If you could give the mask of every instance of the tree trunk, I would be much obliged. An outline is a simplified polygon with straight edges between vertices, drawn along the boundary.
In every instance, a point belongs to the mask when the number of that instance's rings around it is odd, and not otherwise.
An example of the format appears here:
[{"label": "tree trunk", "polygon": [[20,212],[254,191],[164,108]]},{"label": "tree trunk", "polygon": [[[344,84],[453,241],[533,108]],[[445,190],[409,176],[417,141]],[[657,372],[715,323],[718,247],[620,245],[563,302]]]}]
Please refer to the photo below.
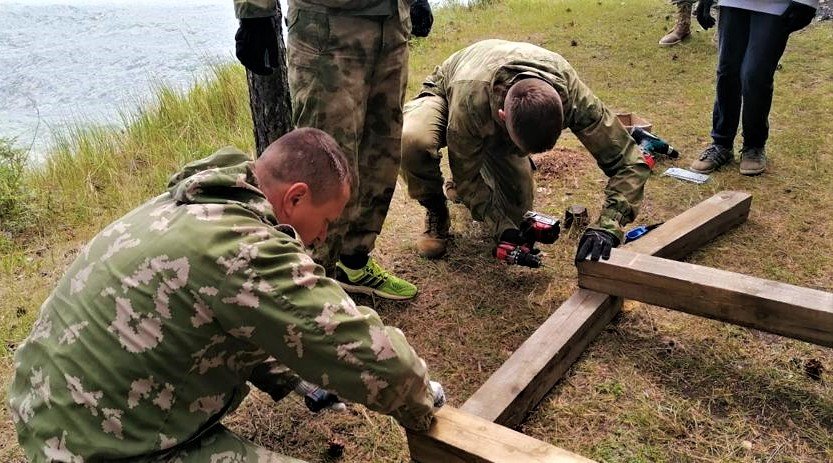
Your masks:
[{"label": "tree trunk", "polygon": [[278,60],[280,64],[274,71],[272,75],[264,76],[258,75],[247,70],[247,76],[255,142],[258,158],[270,143],[292,129],[291,120],[291,104],[287,77],[286,52],[282,31],[282,14],[279,1],[277,3],[277,11],[272,23],[278,40]]}]

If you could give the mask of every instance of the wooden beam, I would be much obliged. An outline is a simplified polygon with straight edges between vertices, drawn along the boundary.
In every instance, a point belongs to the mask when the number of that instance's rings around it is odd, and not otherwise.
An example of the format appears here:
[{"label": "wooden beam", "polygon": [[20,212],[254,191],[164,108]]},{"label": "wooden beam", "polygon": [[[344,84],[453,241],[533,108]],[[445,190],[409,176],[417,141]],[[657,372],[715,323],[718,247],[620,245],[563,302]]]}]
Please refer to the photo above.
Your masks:
[{"label": "wooden beam", "polygon": [[580,289],[564,302],[462,406],[465,411],[510,427],[519,425],[528,413],[558,381],[592,341],[621,309],[622,299],[591,291]]},{"label": "wooden beam", "polygon": [[445,406],[438,411],[431,429],[424,433],[407,432],[411,459],[423,463],[493,462],[518,463],[534,462],[571,463],[589,463],[593,461],[573,453],[507,428],[448,406]]},{"label": "wooden beam", "polygon": [[833,294],[821,291],[692,264],[643,255],[622,249],[613,251],[609,261],[586,262],[579,264],[579,283],[581,287],[718,320],[770,332],[824,346],[833,347]]},{"label": "wooden beam", "polygon": [[[561,305],[463,405],[461,409],[486,419],[511,427],[520,424],[526,415],[552,388],[593,339],[598,335],[621,308],[621,299],[592,291],[580,289]],[[624,247],[639,252],[673,258],[680,258],[747,219],[751,203],[751,195],[740,192],[721,192],[677,216],[638,240]]]},{"label": "wooden beam", "polygon": [[732,228],[746,221],[750,210],[752,199],[750,194],[742,192],[725,191],[716,194],[673,218],[668,220],[664,224],[637,240],[623,247],[636,252],[671,259],[681,259]]}]

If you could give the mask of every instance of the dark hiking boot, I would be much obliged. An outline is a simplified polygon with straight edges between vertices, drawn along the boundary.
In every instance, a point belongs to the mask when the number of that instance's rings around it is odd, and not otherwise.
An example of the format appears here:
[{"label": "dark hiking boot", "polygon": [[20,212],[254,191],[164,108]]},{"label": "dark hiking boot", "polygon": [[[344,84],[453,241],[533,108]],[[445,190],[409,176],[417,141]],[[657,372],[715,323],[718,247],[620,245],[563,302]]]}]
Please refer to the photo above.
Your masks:
[{"label": "dark hiking boot", "polygon": [[764,148],[758,148],[742,147],[740,154],[741,160],[739,170],[742,175],[752,176],[762,174],[766,169],[766,156]]}]

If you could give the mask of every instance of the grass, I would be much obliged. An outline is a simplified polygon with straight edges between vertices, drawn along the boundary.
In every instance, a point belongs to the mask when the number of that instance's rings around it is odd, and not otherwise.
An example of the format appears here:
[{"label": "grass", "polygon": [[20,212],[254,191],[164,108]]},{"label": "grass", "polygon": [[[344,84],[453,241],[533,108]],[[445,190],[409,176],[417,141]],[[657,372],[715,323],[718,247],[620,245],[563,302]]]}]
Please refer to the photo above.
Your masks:
[{"label": "grass", "polygon": [[[831,350],[636,303],[627,303],[622,315],[601,334],[567,375],[521,427],[522,432],[603,462],[711,461],[778,462],[833,461],[833,389],[825,372],[819,382],[809,378],[803,368],[812,358],[833,369]],[[25,172],[21,178],[39,212],[8,238],[0,253],[0,330],[3,340],[0,368],[5,379],[11,377],[11,350],[27,334],[39,306],[81,245],[104,225],[162,189],[168,175],[189,159],[202,157],[223,144],[252,148],[244,75],[239,67],[219,67],[215,76],[184,96],[159,88],[159,102],[129,121],[123,132],[89,128],[67,135],[50,155],[48,164]],[[683,45],[664,50],[655,44],[672,22],[673,7],[657,0],[611,1],[503,0],[470,8],[454,7],[438,11],[432,36],[412,44],[409,95],[415,93],[423,77],[452,52],[476,40],[493,37],[534,42],[563,54],[601,99],[613,108],[632,111],[650,120],[659,134],[684,153],[677,165],[685,167],[708,142],[715,60],[710,32],[698,31]],[[792,37],[778,73],[771,117],[770,166],[765,176],[741,177],[733,167],[715,174],[701,187],[654,175],[649,181],[639,224],[668,219],[722,189],[750,191],[754,198],[749,222],[691,255],[691,262],[833,292],[833,221],[832,217],[833,123],[829,115],[833,86],[833,57],[827,52],[833,36],[830,23],[821,23]],[[448,257],[433,262],[417,258],[412,240],[421,231],[420,208],[398,189],[375,255],[389,268],[420,285],[420,296],[402,304],[359,297],[359,302],[375,307],[388,323],[401,327],[447,390],[452,405],[459,406],[575,288],[575,270],[571,263],[577,237],[565,236],[547,250],[551,268],[535,270],[508,268],[492,263],[488,241],[461,206],[452,210],[457,238]],[[408,461],[404,435],[391,419],[354,406],[347,414],[310,416],[296,398],[275,405],[265,396],[255,393],[227,423],[249,439],[309,461],[333,461],[326,451],[331,440],[345,443],[343,461]],[[573,137],[565,136],[558,151],[542,160],[535,208],[558,215],[570,204],[585,204],[594,215],[601,204],[604,177]],[[7,415],[0,421],[0,462],[21,460]]]}]

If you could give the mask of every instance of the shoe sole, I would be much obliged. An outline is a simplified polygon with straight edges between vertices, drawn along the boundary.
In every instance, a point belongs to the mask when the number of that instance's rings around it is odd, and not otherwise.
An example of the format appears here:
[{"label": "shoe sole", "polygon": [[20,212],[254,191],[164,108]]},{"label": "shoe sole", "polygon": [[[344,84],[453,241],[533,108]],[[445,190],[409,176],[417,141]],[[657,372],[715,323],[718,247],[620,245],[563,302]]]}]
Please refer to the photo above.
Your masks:
[{"label": "shoe sole", "polygon": [[753,170],[746,170],[742,169],[739,171],[741,175],[750,176],[756,176],[761,174],[765,172],[766,168],[764,166],[764,168]]},{"label": "shoe sole", "polygon": [[411,299],[417,295],[407,296],[399,296],[386,293],[370,287],[353,285],[346,283],[337,280],[338,284],[347,292],[354,293],[358,293],[368,295],[373,295],[390,300],[404,300]]},{"label": "shoe sole", "polygon": [[425,253],[422,252],[418,250],[417,253],[419,257],[427,259],[438,259],[443,257],[446,253],[446,251],[437,254]]},{"label": "shoe sole", "polygon": [[714,172],[720,168],[713,168],[708,170],[704,170],[696,169],[692,167],[689,167],[688,170],[689,170],[696,173],[703,174],[709,174]]},{"label": "shoe sole", "polygon": [[722,168],[728,166],[732,164],[732,161],[727,162],[727,163],[716,166],[709,170],[700,170],[695,168],[691,166],[689,166],[688,170],[698,173],[703,174],[709,174],[721,169]]}]

